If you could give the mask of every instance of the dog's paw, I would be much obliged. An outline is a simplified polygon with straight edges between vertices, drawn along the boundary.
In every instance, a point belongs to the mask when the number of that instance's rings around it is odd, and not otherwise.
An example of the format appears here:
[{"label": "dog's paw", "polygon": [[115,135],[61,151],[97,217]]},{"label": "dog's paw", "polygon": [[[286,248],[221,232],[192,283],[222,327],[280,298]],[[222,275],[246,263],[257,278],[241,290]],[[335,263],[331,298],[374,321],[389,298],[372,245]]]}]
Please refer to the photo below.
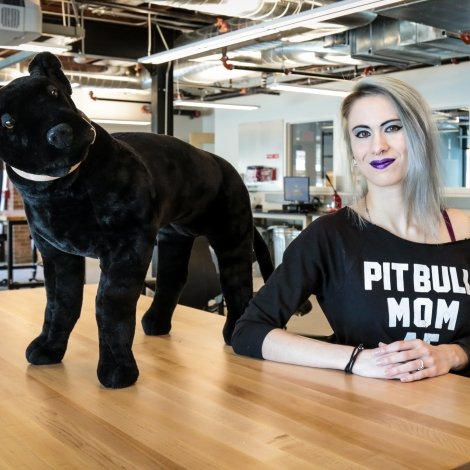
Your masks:
[{"label": "dog's paw", "polygon": [[136,382],[139,375],[137,364],[131,351],[120,351],[123,353],[118,361],[109,353],[111,352],[104,350],[101,354],[97,369],[97,375],[100,382],[104,387],[117,389],[120,388],[124,388],[132,385]]},{"label": "dog's paw", "polygon": [[128,387],[134,384],[137,380],[139,375],[139,371],[136,365],[115,365],[105,364],[103,365],[99,365],[97,373],[99,381],[104,387],[116,389]]},{"label": "dog's paw", "polygon": [[169,333],[171,329],[171,322],[165,321],[161,321],[157,316],[152,313],[147,312],[142,318],[141,323],[144,331],[146,335],[155,336],[161,335],[165,335]]},{"label": "dog's paw", "polygon": [[235,326],[235,322],[231,321],[227,319],[224,326],[223,331],[223,337],[226,344],[226,345],[231,346],[231,340],[232,336]]},{"label": "dog's paw", "polygon": [[43,336],[39,336],[29,344],[26,350],[26,358],[28,362],[34,365],[44,365],[60,363],[62,360],[66,350],[66,346],[62,345],[52,344],[46,340]]}]

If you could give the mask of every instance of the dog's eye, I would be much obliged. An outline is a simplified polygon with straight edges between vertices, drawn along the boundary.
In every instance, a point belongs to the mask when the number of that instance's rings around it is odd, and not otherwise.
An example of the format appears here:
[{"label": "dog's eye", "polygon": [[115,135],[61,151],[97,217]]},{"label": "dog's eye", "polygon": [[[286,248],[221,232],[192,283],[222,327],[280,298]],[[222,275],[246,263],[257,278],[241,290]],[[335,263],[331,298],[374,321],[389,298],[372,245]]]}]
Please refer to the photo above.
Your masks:
[{"label": "dog's eye", "polygon": [[56,98],[57,97],[59,96],[58,89],[55,87],[51,85],[50,84],[47,88],[47,92],[50,93],[48,94]]},{"label": "dog's eye", "polygon": [[15,120],[8,114],[5,114],[1,116],[1,123],[4,128],[9,129],[13,129],[15,124]]}]

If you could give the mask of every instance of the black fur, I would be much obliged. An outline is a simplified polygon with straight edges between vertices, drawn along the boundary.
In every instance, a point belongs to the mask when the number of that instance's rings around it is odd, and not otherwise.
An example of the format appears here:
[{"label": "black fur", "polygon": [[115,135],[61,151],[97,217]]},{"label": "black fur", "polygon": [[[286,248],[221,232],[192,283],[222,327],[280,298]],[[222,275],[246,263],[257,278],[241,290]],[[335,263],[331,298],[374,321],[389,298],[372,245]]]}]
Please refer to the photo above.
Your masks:
[{"label": "black fur", "polygon": [[[16,79],[0,90],[0,156],[6,164],[9,177],[22,195],[32,236],[43,258],[47,303],[42,333],[27,348],[26,357],[33,364],[60,363],[65,353],[69,336],[80,314],[81,309],[86,256],[100,259],[101,274],[96,301],[100,351],[98,369],[99,380],[105,387],[120,388],[133,384],[139,375],[132,351],[135,323],[136,303],[141,292],[157,237],[159,253],[156,293],[153,303],[142,319],[143,330],[149,335],[164,335],[170,332],[172,314],[186,280],[188,262],[194,237],[200,234],[206,235],[218,258],[222,288],[228,311],[223,333],[225,341],[229,345],[234,325],[252,296],[252,267],[254,243],[264,276],[269,276],[273,269],[267,248],[253,225],[248,193],[236,170],[222,158],[193,147],[175,138],[147,133],[119,133],[111,135],[77,110],[71,98],[71,86],[62,71],[60,62],[53,54],[41,53],[34,58],[29,67],[30,76]],[[20,176],[15,169],[31,174],[58,177],[50,181],[32,181],[29,175]],[[79,167],[69,172],[76,163]]]}]

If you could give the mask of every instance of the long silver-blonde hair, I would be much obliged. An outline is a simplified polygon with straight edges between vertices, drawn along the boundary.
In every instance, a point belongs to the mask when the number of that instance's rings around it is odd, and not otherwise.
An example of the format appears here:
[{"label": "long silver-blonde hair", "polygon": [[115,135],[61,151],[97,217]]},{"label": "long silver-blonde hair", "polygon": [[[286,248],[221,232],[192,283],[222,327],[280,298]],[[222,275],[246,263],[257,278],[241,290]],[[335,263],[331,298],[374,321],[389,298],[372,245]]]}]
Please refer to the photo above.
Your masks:
[{"label": "long silver-blonde hair", "polygon": [[354,169],[350,135],[348,129],[348,119],[352,105],[360,98],[367,96],[381,95],[387,97],[393,102],[403,126],[408,152],[408,171],[404,181],[404,196],[408,204],[405,209],[408,222],[414,219],[418,225],[422,227],[426,233],[436,237],[442,216],[441,212],[444,207],[441,180],[440,155],[440,145],[438,131],[430,109],[427,103],[417,90],[400,80],[386,76],[371,76],[358,81],[353,90],[343,101],[341,108],[342,129],[351,170],[351,174],[356,200],[365,196],[367,192],[367,184],[359,184]]}]

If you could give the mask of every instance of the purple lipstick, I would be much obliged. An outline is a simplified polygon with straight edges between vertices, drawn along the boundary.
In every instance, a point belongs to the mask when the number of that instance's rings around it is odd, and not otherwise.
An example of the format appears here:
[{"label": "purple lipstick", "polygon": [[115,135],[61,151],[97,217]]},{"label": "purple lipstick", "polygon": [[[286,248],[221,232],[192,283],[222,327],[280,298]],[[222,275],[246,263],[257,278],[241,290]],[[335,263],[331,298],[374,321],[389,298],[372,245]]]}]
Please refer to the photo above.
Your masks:
[{"label": "purple lipstick", "polygon": [[382,170],[385,169],[392,164],[395,160],[392,158],[386,158],[379,160],[375,160],[370,163],[370,165],[374,167],[376,169]]}]

